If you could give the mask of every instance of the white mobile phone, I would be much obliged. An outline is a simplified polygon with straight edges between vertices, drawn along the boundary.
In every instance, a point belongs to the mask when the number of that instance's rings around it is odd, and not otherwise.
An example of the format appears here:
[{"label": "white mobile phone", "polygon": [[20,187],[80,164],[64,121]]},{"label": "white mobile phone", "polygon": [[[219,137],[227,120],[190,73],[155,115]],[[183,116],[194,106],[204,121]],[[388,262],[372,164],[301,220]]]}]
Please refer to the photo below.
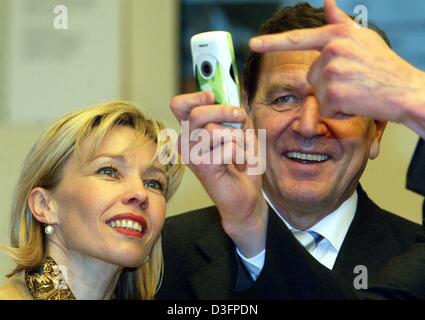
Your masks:
[{"label": "white mobile phone", "polygon": [[[198,89],[201,91],[208,91],[213,92],[217,103],[236,106],[240,106],[240,88],[236,62],[231,34],[223,31],[213,31],[194,35],[191,39],[191,46],[193,65],[193,70]],[[236,128],[241,128],[241,123],[223,123]]]}]

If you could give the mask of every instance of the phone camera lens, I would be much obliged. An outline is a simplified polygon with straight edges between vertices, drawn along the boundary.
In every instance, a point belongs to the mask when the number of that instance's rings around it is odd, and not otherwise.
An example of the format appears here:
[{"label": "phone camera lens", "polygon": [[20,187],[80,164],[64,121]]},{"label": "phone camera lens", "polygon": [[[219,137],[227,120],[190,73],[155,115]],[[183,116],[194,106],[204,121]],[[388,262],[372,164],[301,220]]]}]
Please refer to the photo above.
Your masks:
[{"label": "phone camera lens", "polygon": [[201,66],[201,70],[204,77],[208,77],[211,76],[213,70],[212,66],[209,61],[204,61]]}]

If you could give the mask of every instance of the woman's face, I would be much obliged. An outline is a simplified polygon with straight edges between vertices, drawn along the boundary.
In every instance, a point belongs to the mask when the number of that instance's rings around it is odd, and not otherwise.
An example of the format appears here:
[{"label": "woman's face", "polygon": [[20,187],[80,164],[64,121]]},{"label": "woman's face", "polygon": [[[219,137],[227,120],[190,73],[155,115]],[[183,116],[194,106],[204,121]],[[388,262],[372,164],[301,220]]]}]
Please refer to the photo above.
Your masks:
[{"label": "woman's face", "polygon": [[55,229],[57,235],[66,248],[123,267],[136,267],[142,265],[145,258],[150,252],[160,234],[165,218],[166,205],[165,194],[167,187],[167,180],[164,172],[159,163],[151,162],[155,154],[156,144],[141,135],[134,145],[134,129],[124,126],[118,126],[110,131],[92,159],[88,159],[88,153],[94,139],[90,134],[82,143],[80,160],[75,153],[64,166],[60,184],[49,194],[57,217]]}]

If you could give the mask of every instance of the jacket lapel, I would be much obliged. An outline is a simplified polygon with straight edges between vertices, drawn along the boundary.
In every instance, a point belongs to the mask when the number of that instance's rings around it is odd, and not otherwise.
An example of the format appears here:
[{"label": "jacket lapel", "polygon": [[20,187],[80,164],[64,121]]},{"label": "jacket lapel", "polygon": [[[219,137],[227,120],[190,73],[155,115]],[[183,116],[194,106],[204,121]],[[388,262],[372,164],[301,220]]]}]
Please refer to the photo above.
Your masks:
[{"label": "jacket lapel", "polygon": [[385,222],[381,219],[377,219],[377,207],[368,197],[359,185],[357,190],[359,197],[356,213],[345,238],[334,266],[333,270],[351,283],[357,275],[354,272],[354,268],[359,265],[366,266],[369,273],[375,273],[377,268],[381,264],[380,257],[380,253],[390,233],[387,229]]},{"label": "jacket lapel", "polygon": [[202,300],[213,299],[232,299],[234,291],[232,288],[235,282],[236,266],[236,258],[233,244],[224,232],[220,225],[218,226],[213,226],[197,241],[196,245],[205,262],[201,268],[190,277],[190,282],[197,298]]}]

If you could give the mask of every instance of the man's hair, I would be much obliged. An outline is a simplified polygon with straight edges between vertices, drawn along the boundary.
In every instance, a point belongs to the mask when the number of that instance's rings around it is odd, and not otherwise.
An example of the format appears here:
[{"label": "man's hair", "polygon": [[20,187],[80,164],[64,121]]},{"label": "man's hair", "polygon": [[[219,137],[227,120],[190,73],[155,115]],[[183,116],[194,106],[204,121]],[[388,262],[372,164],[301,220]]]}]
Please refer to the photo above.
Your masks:
[{"label": "man's hair", "polygon": [[[314,28],[320,27],[328,24],[326,15],[323,8],[315,8],[306,3],[301,3],[296,5],[285,7],[279,10],[262,25],[257,35],[271,34],[289,31],[297,29]],[[258,79],[261,65],[262,53],[250,51],[248,58],[243,71],[243,79],[244,89],[247,95],[248,105],[250,105],[256,93]],[[385,33],[375,25],[369,21],[367,26],[378,33],[385,41],[390,46],[391,46],[390,42]],[[353,19],[355,17],[349,16]]]}]

